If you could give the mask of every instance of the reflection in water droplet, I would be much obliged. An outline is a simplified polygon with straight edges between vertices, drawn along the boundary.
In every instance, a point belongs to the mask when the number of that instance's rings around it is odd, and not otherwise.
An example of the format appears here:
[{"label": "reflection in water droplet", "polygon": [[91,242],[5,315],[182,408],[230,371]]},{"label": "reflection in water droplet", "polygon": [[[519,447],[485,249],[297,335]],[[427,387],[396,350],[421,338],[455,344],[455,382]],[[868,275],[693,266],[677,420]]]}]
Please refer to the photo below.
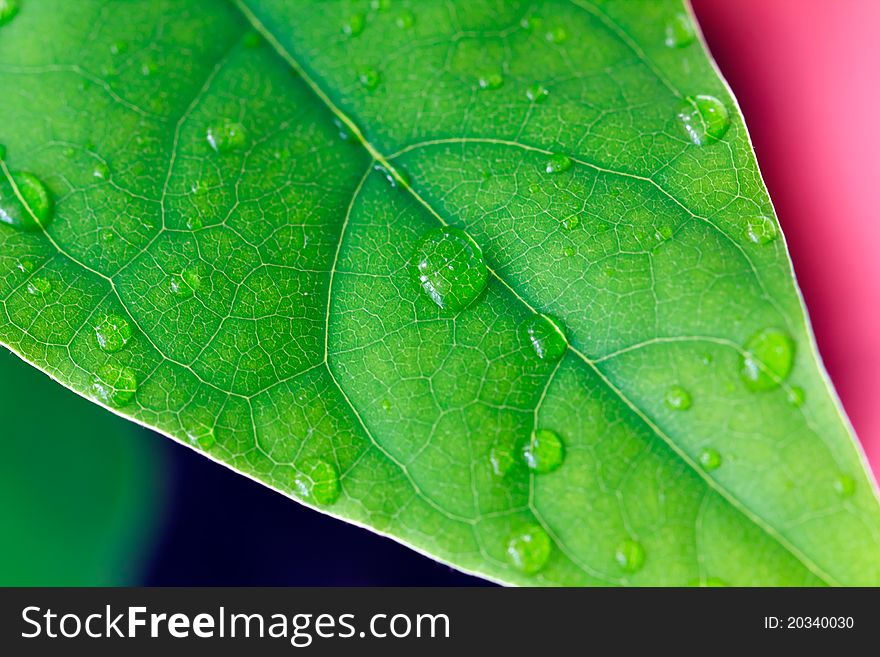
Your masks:
[{"label": "reflection in water droplet", "polygon": [[463,309],[475,301],[485,288],[488,280],[488,272],[481,249],[464,231],[449,227],[442,227],[429,231],[415,249],[412,261],[414,266],[415,276],[425,294],[441,308],[456,311]]},{"label": "reflection in water droplet", "polygon": [[299,471],[294,480],[295,487],[299,495],[304,498],[322,505],[329,505],[334,503],[338,498],[341,492],[340,479],[337,467],[332,463],[323,459],[318,459]]},{"label": "reflection in water droplet", "polygon": [[529,469],[539,474],[544,474],[554,471],[562,465],[565,455],[565,450],[563,442],[555,432],[545,429],[534,431],[523,447],[522,453],[524,461]]},{"label": "reflection in water droplet", "polygon": [[380,73],[375,69],[371,67],[367,67],[359,71],[358,76],[358,80],[363,87],[371,90],[377,88],[381,80]]},{"label": "reflection in water droplet", "polygon": [[97,341],[100,348],[104,351],[110,353],[116,352],[124,348],[132,336],[132,330],[130,324],[125,318],[115,314],[107,314],[101,318],[94,328]]},{"label": "reflection in water droplet", "polygon": [[546,564],[552,551],[552,542],[546,531],[540,526],[536,524],[530,524],[512,533],[508,540],[506,553],[509,561],[517,570],[527,575],[533,575],[540,571]]},{"label": "reflection in water droplet", "polygon": [[9,179],[0,172],[0,222],[25,231],[37,231],[48,226],[52,217],[52,200],[46,187],[35,175],[27,172],[18,172],[9,174],[16,185],[11,184]]},{"label": "reflection in water droplet", "polygon": [[549,94],[549,90],[539,84],[535,84],[527,88],[526,92],[526,96],[532,103],[540,103],[544,102]]},{"label": "reflection in water droplet", "polygon": [[576,228],[580,222],[580,217],[576,214],[571,214],[564,218],[561,222],[562,227],[566,230],[572,230]]},{"label": "reflection in water droplet", "polygon": [[841,474],[836,477],[833,487],[835,491],[842,497],[848,497],[852,496],[855,490],[856,484],[855,480],[847,474]]},{"label": "reflection in water droplet", "polygon": [[110,363],[101,368],[92,380],[91,390],[98,400],[113,407],[121,407],[132,400],[137,390],[138,382],[136,374],[131,368],[116,364]]},{"label": "reflection in water droplet", "polygon": [[689,138],[693,143],[699,146],[715,143],[726,133],[730,124],[730,117],[724,104],[717,98],[707,95],[696,95],[698,96],[687,97],[678,114],[678,118]]},{"label": "reflection in water droplet", "polygon": [[206,132],[206,138],[210,146],[215,152],[224,153],[242,148],[246,142],[246,133],[244,128],[241,124],[230,119],[223,119],[223,120],[209,127]]},{"label": "reflection in water droplet", "polygon": [[362,33],[365,26],[365,16],[360,13],[351,15],[348,20],[343,24],[342,29],[343,33],[349,36],[356,36]]},{"label": "reflection in water droplet", "polygon": [[645,558],[645,553],[643,548],[640,543],[628,538],[622,541],[618,546],[615,552],[615,560],[624,571],[632,573],[637,571],[643,566]]},{"label": "reflection in water droplet", "polygon": [[769,390],[778,387],[790,374],[793,364],[795,346],[794,342],[789,335],[778,329],[769,328],[760,331],[751,336],[744,346],[740,364],[740,374],[747,387],[753,391]]},{"label": "reflection in water droplet", "polygon": [[525,319],[519,326],[519,331],[522,341],[529,346],[539,359],[553,362],[559,359],[565,352],[568,345],[565,333],[560,322],[551,316],[540,314],[535,314]]},{"label": "reflection in water droplet", "polygon": [[407,10],[407,11],[402,12],[397,16],[395,20],[395,24],[400,28],[405,29],[411,28],[415,22],[415,18],[412,12]]},{"label": "reflection in water droplet", "polygon": [[791,386],[787,391],[786,397],[789,404],[797,408],[801,407],[805,400],[805,392],[803,388],[799,386]]},{"label": "reflection in water droplet", "polygon": [[521,19],[520,23],[521,27],[527,30],[532,31],[539,29],[543,23],[543,20],[541,16],[536,14],[529,14]]},{"label": "reflection in water droplet", "polygon": [[16,267],[20,272],[25,273],[29,273],[33,271],[35,266],[32,260],[25,258],[17,261],[16,263]]},{"label": "reflection in water droplet", "polygon": [[718,468],[722,463],[722,458],[720,453],[713,448],[703,448],[699,454],[699,461],[703,468],[707,470],[713,470]]},{"label": "reflection in water droplet", "polygon": [[778,234],[778,230],[774,221],[768,217],[760,216],[748,220],[745,232],[745,237],[755,244],[766,244],[776,239]]},{"label": "reflection in water droplet", "polygon": [[202,449],[207,450],[214,446],[216,442],[216,435],[213,427],[203,424],[199,424],[195,429],[189,430],[186,434],[191,443],[198,445]]},{"label": "reflection in water droplet", "polygon": [[489,455],[489,461],[494,475],[498,477],[502,477],[506,475],[516,463],[517,461],[514,451],[510,447],[503,445],[496,445],[491,448]]},{"label": "reflection in water droplet", "polygon": [[690,394],[686,389],[679,385],[673,385],[667,389],[664,399],[664,403],[669,409],[676,410],[688,410],[692,404],[692,399]]},{"label": "reflection in water droplet", "polygon": [[50,281],[43,277],[36,277],[27,282],[26,288],[28,294],[34,296],[45,296],[51,291],[52,285]]},{"label": "reflection in water droplet", "polygon": [[554,154],[546,161],[545,170],[548,173],[557,173],[566,171],[570,169],[573,163],[572,159],[566,155],[562,154]]},{"label": "reflection in water droplet", "polygon": [[567,32],[564,27],[558,26],[547,32],[545,36],[546,40],[552,43],[559,44],[563,43],[567,40],[568,36]]},{"label": "reflection in water droplet", "polygon": [[502,75],[498,73],[491,73],[484,76],[481,76],[478,81],[479,87],[482,89],[492,90],[500,88],[504,84],[504,79]]},{"label": "reflection in water droplet", "polygon": [[100,179],[105,180],[109,179],[110,174],[110,170],[106,163],[102,162],[98,162],[95,166],[93,170],[93,177]]},{"label": "reflection in water droplet", "polygon": [[695,38],[695,31],[691,20],[685,13],[677,13],[667,24],[665,30],[665,46],[672,48],[679,48],[684,47],[692,43]]},{"label": "reflection in water droplet", "polygon": [[10,21],[18,12],[20,7],[19,0],[0,0],[0,26]]},{"label": "reflection in water droplet", "polygon": [[391,0],[371,0],[370,7],[373,11],[385,11],[389,9],[391,5]]},{"label": "reflection in water droplet", "polygon": [[182,298],[186,298],[191,296],[197,292],[201,286],[202,282],[201,276],[196,269],[187,269],[177,275],[171,275],[169,283],[169,290],[176,296]]}]

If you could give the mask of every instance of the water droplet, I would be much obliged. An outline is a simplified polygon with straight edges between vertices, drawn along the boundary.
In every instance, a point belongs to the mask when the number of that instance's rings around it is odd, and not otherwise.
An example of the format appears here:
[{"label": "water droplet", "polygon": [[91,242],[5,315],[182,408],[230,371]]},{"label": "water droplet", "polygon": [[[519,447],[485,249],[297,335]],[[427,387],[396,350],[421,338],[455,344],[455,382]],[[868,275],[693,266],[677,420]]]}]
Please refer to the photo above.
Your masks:
[{"label": "water droplet", "polygon": [[540,28],[543,23],[543,20],[541,16],[536,14],[529,14],[521,19],[520,23],[521,27],[525,29],[530,31],[534,31]]},{"label": "water droplet", "polygon": [[125,53],[128,49],[128,42],[124,40],[117,40],[111,44],[110,48],[111,54],[117,55]]},{"label": "water droplet", "polygon": [[549,90],[539,84],[535,84],[527,88],[526,93],[528,100],[534,103],[540,103],[544,102],[549,94]]},{"label": "water droplet", "polygon": [[542,314],[535,314],[525,319],[519,326],[519,331],[521,338],[533,351],[539,359],[555,362],[565,353],[568,345],[565,333],[560,323],[553,317]]},{"label": "water droplet", "polygon": [[664,399],[665,405],[672,410],[688,410],[692,404],[692,399],[690,394],[686,389],[679,385],[673,385],[667,389]]},{"label": "water droplet", "polygon": [[510,447],[503,445],[496,445],[491,448],[489,455],[489,461],[494,475],[498,477],[503,477],[513,468],[517,461],[514,451]]},{"label": "water droplet", "polygon": [[99,238],[101,242],[105,244],[109,244],[115,241],[116,237],[116,233],[111,229],[102,229],[99,233]]},{"label": "water droplet", "polygon": [[384,412],[388,413],[390,412],[392,408],[392,404],[390,400],[386,398],[382,400],[381,405],[382,408]]},{"label": "water droplet", "polygon": [[580,222],[580,217],[576,214],[572,214],[564,218],[561,222],[562,227],[566,230],[572,230],[576,228]]},{"label": "water droplet", "polygon": [[52,285],[50,281],[43,277],[36,277],[27,282],[26,288],[29,295],[36,296],[43,296],[49,293],[52,289]]},{"label": "water droplet", "polygon": [[169,284],[170,290],[175,296],[182,298],[188,298],[197,292],[201,286],[202,282],[201,276],[197,270],[193,269],[187,269],[177,275],[171,275]]},{"label": "water droplet", "polygon": [[572,159],[566,155],[562,154],[554,154],[546,161],[545,170],[548,173],[558,173],[566,171],[570,169],[573,163]]},{"label": "water droplet", "polygon": [[412,12],[408,11],[404,11],[399,14],[395,19],[395,23],[399,28],[406,29],[411,28],[415,22],[415,18]]},{"label": "water droplet", "polygon": [[855,480],[847,474],[841,474],[836,477],[833,486],[835,491],[842,497],[848,497],[852,496],[855,490],[856,484]]},{"label": "water droplet", "polygon": [[523,459],[530,470],[539,474],[545,474],[553,471],[561,466],[565,456],[565,449],[561,439],[555,432],[545,429],[534,431],[524,446],[522,451]]},{"label": "water droplet", "polygon": [[559,44],[563,43],[567,40],[568,36],[567,31],[563,27],[559,26],[547,32],[545,36],[546,40],[552,43]]},{"label": "water droplet", "polygon": [[415,249],[413,260],[416,277],[424,293],[441,308],[456,311],[463,309],[475,301],[485,288],[488,281],[488,273],[481,249],[465,232],[456,228],[444,227],[429,231]]},{"label": "water droplet", "polygon": [[206,138],[211,148],[216,152],[223,153],[238,149],[244,146],[246,142],[246,133],[244,128],[241,124],[230,119],[223,119],[223,120],[209,127],[206,132]]},{"label": "water droplet", "polygon": [[478,82],[480,89],[491,90],[497,89],[503,86],[504,80],[503,76],[498,73],[491,73],[479,78]]},{"label": "water droplet", "polygon": [[110,172],[107,164],[103,162],[99,162],[94,166],[93,173],[93,177],[100,179],[105,180],[109,179]]},{"label": "water droplet", "polygon": [[192,231],[196,231],[202,229],[204,225],[202,218],[198,215],[192,215],[187,218],[186,225],[188,229]]},{"label": "water droplet", "polygon": [[136,373],[131,368],[117,364],[110,363],[101,368],[92,380],[91,390],[98,400],[110,406],[117,407],[123,406],[132,400],[137,390],[138,382]]},{"label": "water droplet", "polygon": [[722,463],[722,458],[720,453],[713,448],[703,448],[699,454],[699,462],[705,470],[713,470],[718,468]]},{"label": "water droplet", "polygon": [[358,80],[363,87],[371,90],[377,88],[381,79],[380,73],[376,69],[368,67],[361,70],[358,74]]},{"label": "water droplet", "polygon": [[726,133],[730,124],[730,117],[724,104],[717,98],[707,95],[699,95],[685,98],[685,103],[679,111],[678,118],[689,138],[693,143],[699,146],[715,143]]},{"label": "water droplet", "polygon": [[656,241],[663,242],[671,238],[673,234],[673,230],[671,226],[665,225],[658,227],[654,235]]},{"label": "water droplet", "polygon": [[19,0],[0,0],[0,25],[2,25],[12,20],[12,19],[19,11]]},{"label": "water droplet", "polygon": [[294,480],[295,487],[299,495],[308,500],[312,500],[318,504],[327,505],[333,504],[338,498],[341,491],[339,474],[335,464],[323,459],[318,459],[305,468],[298,472]]},{"label": "water droplet", "polygon": [[576,254],[574,253],[576,252],[574,248],[570,246],[565,246],[563,249],[563,255],[566,257],[571,257]]},{"label": "water droplet", "polygon": [[37,231],[45,227],[50,223],[52,215],[52,200],[46,187],[35,175],[27,172],[19,172],[9,174],[15,183],[15,188],[10,182],[8,178],[0,174],[0,222],[25,231]]},{"label": "water droplet", "polygon": [[342,29],[343,33],[349,36],[356,36],[362,33],[365,26],[365,15],[358,13],[350,16],[348,20],[343,24]]},{"label": "water droplet", "polygon": [[16,267],[20,272],[25,273],[29,273],[33,271],[35,266],[32,260],[26,258],[16,261]]},{"label": "water droplet", "polygon": [[389,9],[391,5],[391,0],[371,0],[370,7],[373,11],[385,11]]},{"label": "water droplet", "polygon": [[213,447],[216,443],[216,435],[213,427],[205,424],[199,423],[197,427],[185,433],[190,442],[199,446],[202,450],[207,450]]},{"label": "water droplet", "polygon": [[643,548],[640,543],[628,538],[622,541],[618,546],[615,552],[615,560],[624,571],[632,573],[637,571],[643,566],[645,558],[645,553]]},{"label": "water droplet", "polygon": [[684,47],[692,43],[695,38],[695,31],[691,20],[685,13],[676,13],[667,24],[665,30],[665,43],[667,47],[674,48],[679,48]]},{"label": "water droplet", "polygon": [[101,318],[94,328],[97,341],[100,348],[104,351],[110,353],[116,352],[124,348],[132,336],[132,330],[130,324],[125,318],[115,314],[107,314]]},{"label": "water droplet", "polygon": [[552,551],[552,543],[548,534],[540,525],[530,524],[511,534],[508,540],[506,553],[509,561],[517,570],[527,575],[532,575],[540,571],[546,564]]},{"label": "water droplet", "polygon": [[778,387],[790,374],[793,364],[795,345],[793,340],[784,332],[778,329],[768,328],[755,333],[744,345],[744,352],[741,358],[740,374],[747,387],[753,391],[769,390]]},{"label": "water droplet", "polygon": [[799,386],[791,386],[787,391],[786,397],[789,404],[797,408],[801,407],[805,400],[805,392],[803,388]]},{"label": "water droplet", "polygon": [[755,244],[766,244],[773,241],[777,238],[778,232],[775,222],[767,216],[760,216],[748,220],[745,232],[745,237]]}]

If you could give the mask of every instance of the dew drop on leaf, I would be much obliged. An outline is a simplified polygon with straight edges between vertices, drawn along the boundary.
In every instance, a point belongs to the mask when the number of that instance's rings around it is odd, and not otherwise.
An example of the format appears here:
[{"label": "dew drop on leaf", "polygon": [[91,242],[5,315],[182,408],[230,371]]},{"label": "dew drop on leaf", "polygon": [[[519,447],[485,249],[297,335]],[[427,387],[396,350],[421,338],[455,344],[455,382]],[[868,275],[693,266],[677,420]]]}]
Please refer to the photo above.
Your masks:
[{"label": "dew drop on leaf", "polygon": [[244,128],[241,124],[230,119],[224,119],[209,127],[206,132],[206,138],[211,148],[218,153],[224,153],[239,149],[245,145],[246,141],[246,133]]},{"label": "dew drop on leaf", "polygon": [[406,29],[411,28],[414,24],[415,18],[412,12],[407,10],[407,11],[402,12],[395,18],[395,23],[398,27],[402,29]]},{"label": "dew drop on leaf", "polygon": [[494,90],[503,86],[504,80],[503,76],[499,73],[491,73],[478,78],[478,84],[480,89],[489,90]]},{"label": "dew drop on leaf", "polygon": [[362,33],[365,26],[365,15],[358,13],[350,16],[348,20],[343,23],[342,29],[343,33],[349,36],[356,36]]},{"label": "dew drop on leaf", "polygon": [[12,20],[12,19],[18,12],[20,7],[19,0],[0,0],[0,25],[2,25]]},{"label": "dew drop on leaf", "polygon": [[475,301],[485,288],[488,281],[488,271],[480,247],[462,230],[450,227],[442,227],[429,231],[417,246],[412,259],[416,278],[425,294],[440,308],[456,311],[463,309]]},{"label": "dew drop on leaf", "polygon": [[854,479],[848,475],[844,474],[840,474],[835,478],[833,486],[836,493],[842,497],[850,497],[854,493],[856,484]]},{"label": "dew drop on leaf", "polygon": [[527,575],[533,575],[540,571],[546,564],[552,551],[552,542],[546,531],[540,526],[536,524],[530,524],[512,533],[508,540],[506,553],[509,561],[514,568]]},{"label": "dew drop on leaf", "polygon": [[527,88],[526,93],[528,100],[534,103],[540,103],[544,102],[549,94],[549,90],[539,84],[534,84]]},{"label": "dew drop on leaf", "polygon": [[791,405],[797,408],[801,407],[805,400],[805,392],[803,388],[799,386],[792,386],[787,390],[786,399]]},{"label": "dew drop on leaf", "polygon": [[730,124],[730,118],[726,107],[719,99],[708,95],[699,95],[686,98],[678,114],[678,118],[688,137],[696,145],[701,146],[714,143],[721,139],[728,129]]},{"label": "dew drop on leaf", "polygon": [[318,504],[327,505],[333,504],[338,498],[341,491],[339,474],[335,465],[325,459],[318,459],[298,472],[294,480],[294,485],[299,495],[305,499],[312,500]]},{"label": "dew drop on leaf", "polygon": [[527,30],[532,31],[539,29],[543,23],[543,18],[539,15],[533,13],[526,16],[521,19],[520,24],[522,28]]},{"label": "dew drop on leaf", "polygon": [[373,11],[386,11],[390,8],[391,4],[391,0],[371,0],[370,7]]},{"label": "dew drop on leaf", "polygon": [[571,214],[564,218],[561,222],[562,227],[566,230],[572,230],[576,228],[580,222],[580,217],[576,214]]},{"label": "dew drop on leaf", "polygon": [[706,470],[713,470],[718,468],[722,463],[722,458],[720,453],[714,448],[705,448],[700,451],[698,459],[702,467]]},{"label": "dew drop on leaf", "polygon": [[191,443],[197,445],[202,449],[207,450],[214,446],[216,442],[216,435],[213,427],[203,424],[189,431],[186,434]]},{"label": "dew drop on leaf", "polygon": [[10,173],[10,175],[16,186],[12,185],[7,177],[0,174],[0,222],[25,231],[37,231],[45,227],[50,223],[52,216],[52,199],[45,185],[33,174],[25,172]]},{"label": "dew drop on leaf", "polygon": [[568,36],[567,31],[563,27],[559,26],[547,32],[545,36],[546,40],[551,43],[559,44],[563,43],[567,40]]},{"label": "dew drop on leaf", "polygon": [[768,217],[760,216],[748,220],[745,231],[745,235],[748,240],[756,244],[766,244],[773,241],[777,238],[778,232],[775,222]]},{"label": "dew drop on leaf", "polygon": [[793,364],[795,346],[794,342],[789,335],[779,329],[769,328],[756,333],[745,343],[740,365],[740,374],[747,387],[753,391],[769,390],[778,387],[790,374]]},{"label": "dew drop on leaf", "polygon": [[643,566],[645,558],[645,552],[641,544],[634,540],[627,538],[622,541],[618,546],[615,552],[615,559],[618,564],[624,571],[632,573],[638,571]]},{"label": "dew drop on leaf", "polygon": [[115,314],[108,314],[103,316],[94,328],[97,342],[100,348],[104,351],[110,353],[116,352],[124,348],[132,336],[132,330],[128,321],[122,316]]},{"label": "dew drop on leaf", "polygon": [[517,462],[514,452],[510,447],[503,445],[496,445],[491,448],[489,455],[489,461],[493,474],[498,477],[504,477]]},{"label": "dew drop on leaf", "polygon": [[29,295],[36,296],[45,296],[51,291],[52,285],[50,281],[43,277],[35,277],[27,283],[26,288]]},{"label": "dew drop on leaf", "polygon": [[98,370],[92,381],[91,390],[98,400],[110,406],[117,407],[123,406],[132,400],[137,390],[138,382],[135,372],[129,367],[111,363]]},{"label": "dew drop on leaf", "polygon": [[16,267],[20,272],[25,273],[31,273],[34,269],[34,264],[32,260],[25,258],[16,261]]},{"label": "dew drop on leaf", "polygon": [[566,155],[562,154],[552,154],[546,163],[545,170],[548,173],[558,173],[566,171],[570,169],[573,163],[572,159]]},{"label": "dew drop on leaf", "polygon": [[673,385],[667,389],[664,399],[665,405],[672,410],[688,410],[692,404],[692,399],[690,393],[683,387],[679,385]]},{"label": "dew drop on leaf", "polygon": [[672,48],[682,48],[692,43],[695,38],[695,32],[692,21],[685,13],[677,13],[668,22],[665,29],[665,46]]},{"label": "dew drop on leaf", "polygon": [[169,287],[170,291],[176,296],[180,298],[188,298],[197,292],[201,286],[202,281],[201,276],[196,269],[187,269],[179,274],[170,276]]},{"label": "dew drop on leaf", "polygon": [[555,432],[545,429],[541,429],[533,432],[529,439],[523,447],[522,456],[527,467],[532,471],[539,474],[544,474],[554,471],[562,465],[565,455],[565,449],[561,439]]},{"label": "dew drop on leaf", "polygon": [[377,88],[381,79],[379,72],[375,69],[368,66],[367,68],[361,69],[358,74],[358,80],[363,87],[370,90]]},{"label": "dew drop on leaf", "polygon": [[95,165],[93,172],[93,177],[103,180],[109,179],[110,173],[109,168],[106,163],[100,162]]},{"label": "dew drop on leaf", "polygon": [[521,338],[539,359],[555,362],[565,353],[568,345],[565,333],[560,323],[553,317],[541,314],[536,314],[527,318],[520,324],[519,331]]}]

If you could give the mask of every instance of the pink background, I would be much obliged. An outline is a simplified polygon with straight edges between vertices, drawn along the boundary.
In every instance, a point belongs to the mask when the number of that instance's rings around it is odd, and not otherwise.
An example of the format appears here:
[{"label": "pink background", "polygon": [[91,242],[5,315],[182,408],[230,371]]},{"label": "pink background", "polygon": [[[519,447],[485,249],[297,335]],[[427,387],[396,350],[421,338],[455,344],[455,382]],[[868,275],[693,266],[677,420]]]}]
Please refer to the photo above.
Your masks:
[{"label": "pink background", "polygon": [[824,362],[876,474],[880,476],[880,293],[880,131],[877,127],[880,104],[880,3],[876,0],[691,0],[713,56],[739,100],[756,149],[758,161],[784,230]]}]

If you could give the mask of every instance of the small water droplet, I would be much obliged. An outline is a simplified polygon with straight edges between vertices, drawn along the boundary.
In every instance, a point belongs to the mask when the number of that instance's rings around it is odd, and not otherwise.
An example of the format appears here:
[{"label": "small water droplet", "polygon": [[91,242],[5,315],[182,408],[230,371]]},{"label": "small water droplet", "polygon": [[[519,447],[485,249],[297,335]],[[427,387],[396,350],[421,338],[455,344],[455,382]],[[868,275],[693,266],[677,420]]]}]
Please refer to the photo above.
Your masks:
[{"label": "small water droplet", "polygon": [[122,316],[115,314],[108,314],[103,316],[94,328],[97,342],[100,348],[104,351],[110,353],[117,352],[124,348],[132,336],[132,330],[128,321]]},{"label": "small water droplet", "polygon": [[335,465],[325,459],[318,459],[298,472],[294,480],[295,487],[300,496],[308,500],[312,500],[320,505],[329,505],[334,503],[339,497],[341,490],[339,473]]},{"label": "small water droplet", "polygon": [[571,246],[565,246],[563,249],[563,255],[566,257],[570,257],[574,256],[576,252],[574,248]]},{"label": "small water droplet", "polygon": [[514,450],[505,445],[496,445],[491,448],[489,455],[489,462],[491,466],[493,474],[498,477],[503,477],[513,468],[517,461]]},{"label": "small water droplet", "polygon": [[793,406],[797,408],[801,407],[805,400],[805,392],[803,388],[799,386],[791,386],[787,391],[786,400]]},{"label": "small water droplet", "polygon": [[111,54],[117,55],[125,53],[128,49],[128,42],[124,40],[117,40],[112,43],[110,47]]},{"label": "small water droplet", "polygon": [[32,260],[26,258],[16,261],[16,267],[20,272],[25,273],[29,273],[33,271],[35,266]]},{"label": "small water droplet", "polygon": [[368,67],[361,70],[358,74],[358,79],[360,83],[364,88],[372,90],[378,87],[381,80],[380,74],[375,68]]},{"label": "small water droplet", "polygon": [[110,244],[115,241],[116,237],[116,233],[111,229],[103,229],[99,231],[99,238],[102,243],[106,244]]},{"label": "small water droplet", "polygon": [[489,90],[494,90],[503,86],[504,80],[503,76],[499,73],[491,73],[478,78],[478,84],[480,89]]},{"label": "small water droplet", "polygon": [[766,244],[773,241],[777,238],[778,232],[775,222],[767,216],[760,216],[748,220],[745,231],[745,235],[747,239],[756,244]]},{"label": "small water droplet", "polygon": [[708,95],[698,95],[686,98],[678,114],[678,118],[689,138],[694,144],[700,146],[714,143],[723,137],[730,125],[730,118],[726,107],[719,99]]},{"label": "small water droplet", "polygon": [[373,11],[386,11],[390,8],[391,4],[391,0],[371,0],[370,7]]},{"label": "small water droplet", "polygon": [[361,13],[357,13],[350,16],[348,20],[343,23],[342,29],[343,33],[349,36],[357,36],[362,33],[366,23],[365,16]]},{"label": "small water droplet", "polygon": [[714,448],[703,448],[699,454],[699,462],[705,470],[716,470],[722,463],[722,458],[720,453]]},{"label": "small water droplet", "polygon": [[855,491],[856,483],[854,479],[848,475],[844,474],[840,474],[835,478],[833,486],[838,495],[842,497],[851,497]]},{"label": "small water droplet", "polygon": [[641,544],[634,540],[627,538],[622,541],[618,546],[615,552],[615,560],[624,571],[632,573],[638,571],[643,566],[645,558],[645,552]]},{"label": "small water droplet", "polygon": [[562,465],[565,455],[565,450],[563,442],[555,432],[545,429],[541,429],[532,433],[529,439],[523,447],[522,453],[524,461],[529,469],[539,474],[544,474],[554,471]]},{"label": "small water droplet", "polygon": [[187,218],[186,225],[188,229],[192,231],[196,231],[202,229],[204,225],[202,218],[198,215],[192,215]]},{"label": "small water droplet", "polygon": [[545,170],[548,173],[560,173],[569,170],[572,166],[573,162],[571,158],[563,154],[554,154],[546,161]]},{"label": "small water droplet", "polygon": [[778,329],[769,328],[760,331],[751,336],[744,346],[744,352],[741,358],[740,374],[747,387],[753,391],[769,390],[778,387],[789,375],[793,365],[795,346],[794,342],[789,335]]},{"label": "small water droplet", "polygon": [[568,36],[567,32],[563,26],[557,26],[551,30],[546,33],[545,37],[548,42],[558,44],[564,43],[567,40]]},{"label": "small water droplet", "polygon": [[549,94],[549,90],[540,84],[534,84],[527,88],[526,93],[528,100],[534,103],[541,103],[545,101]]},{"label": "small water droplet", "polygon": [[562,227],[566,230],[572,230],[576,228],[580,223],[580,217],[576,214],[571,214],[564,218],[561,222]]},{"label": "small water droplet", "polygon": [[441,308],[453,311],[461,310],[473,303],[486,287],[488,280],[488,271],[480,247],[462,230],[450,227],[442,227],[429,231],[414,250],[413,261],[416,278],[425,294]]},{"label": "small water droplet", "polygon": [[109,179],[110,172],[109,168],[107,164],[103,162],[99,162],[95,164],[93,171],[93,177],[100,179],[105,180]]},{"label": "small water droplet", "polygon": [[179,274],[170,276],[169,286],[171,293],[180,298],[188,298],[197,292],[201,286],[202,282],[201,274],[195,269],[186,269]]},{"label": "small water droplet", "polygon": [[667,407],[672,410],[688,410],[692,404],[692,399],[690,394],[686,389],[679,385],[673,385],[667,389],[664,398],[664,402]]},{"label": "small water droplet", "polygon": [[561,358],[568,346],[566,336],[560,322],[551,316],[540,314],[535,314],[525,319],[519,326],[519,331],[522,341],[529,346],[539,359],[554,362]]},{"label": "small water droplet", "polygon": [[673,235],[673,231],[672,227],[667,225],[663,225],[656,229],[654,237],[657,242],[663,242],[670,239]]},{"label": "small water droplet", "polygon": [[211,148],[218,153],[224,153],[239,149],[245,145],[246,141],[246,133],[244,128],[241,124],[230,119],[223,119],[223,120],[209,127],[206,132],[206,138]]},{"label": "small water droplet", "polygon": [[692,43],[695,38],[695,31],[691,20],[685,13],[678,13],[670,19],[665,28],[665,46],[672,48],[682,48]]},{"label": "small water droplet", "polygon": [[407,10],[407,11],[402,12],[395,18],[395,23],[398,27],[402,29],[406,29],[411,28],[414,24],[415,18],[412,12]]},{"label": "small water droplet", "polygon": [[529,524],[513,533],[508,539],[506,552],[509,562],[518,570],[527,575],[533,575],[540,571],[546,564],[552,551],[552,543],[548,533],[538,524]]},{"label": "small water droplet", "polygon": [[199,424],[197,427],[185,433],[192,444],[198,445],[202,450],[208,450],[216,444],[216,435],[213,427],[205,424]]},{"label": "small water droplet", "polygon": [[521,19],[520,23],[521,27],[525,29],[530,31],[534,31],[540,28],[543,23],[543,20],[541,16],[536,14],[529,14]]},{"label": "small water droplet", "polygon": [[0,222],[25,231],[37,231],[48,226],[52,217],[52,200],[46,187],[35,175],[27,172],[10,173],[18,193],[7,177],[0,174]]},{"label": "small water droplet", "polygon": [[18,12],[20,7],[19,0],[0,0],[0,25],[2,25],[12,20],[12,19]]},{"label": "small water droplet", "polygon": [[131,401],[136,393],[138,385],[137,375],[131,368],[117,364],[110,363],[99,369],[92,381],[91,389],[96,398],[109,406],[120,407]]},{"label": "small water droplet", "polygon": [[386,398],[382,400],[381,404],[381,408],[382,408],[384,412],[389,413],[390,412],[392,408],[392,404],[390,400]]},{"label": "small water droplet", "polygon": [[27,282],[26,288],[28,294],[34,296],[45,296],[51,291],[52,285],[50,281],[43,277],[36,277]]}]

